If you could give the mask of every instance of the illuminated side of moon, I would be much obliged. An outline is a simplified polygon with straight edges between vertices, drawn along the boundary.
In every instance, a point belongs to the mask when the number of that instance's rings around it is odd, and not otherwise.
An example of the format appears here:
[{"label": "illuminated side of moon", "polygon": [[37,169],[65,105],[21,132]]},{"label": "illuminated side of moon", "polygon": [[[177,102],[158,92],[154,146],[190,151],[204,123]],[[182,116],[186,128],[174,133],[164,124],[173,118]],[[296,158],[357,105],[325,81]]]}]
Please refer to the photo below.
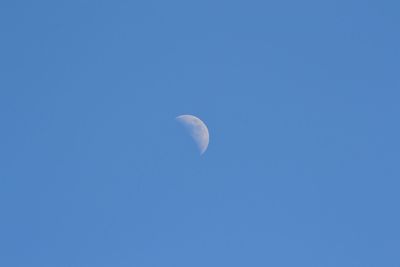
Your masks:
[{"label": "illuminated side of moon", "polygon": [[176,120],[185,126],[185,127],[189,132],[191,136],[196,143],[200,152],[200,154],[203,154],[207,149],[209,142],[209,133],[208,129],[206,125],[203,121],[196,117],[192,115],[181,115],[177,117],[176,116]]}]

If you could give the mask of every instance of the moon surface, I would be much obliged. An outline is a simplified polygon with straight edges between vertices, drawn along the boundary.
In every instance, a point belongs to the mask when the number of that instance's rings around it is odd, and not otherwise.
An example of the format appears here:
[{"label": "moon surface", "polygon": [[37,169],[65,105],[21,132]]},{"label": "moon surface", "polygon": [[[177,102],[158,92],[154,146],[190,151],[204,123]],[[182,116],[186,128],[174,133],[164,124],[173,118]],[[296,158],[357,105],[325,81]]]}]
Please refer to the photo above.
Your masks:
[{"label": "moon surface", "polygon": [[181,115],[176,117],[176,120],[182,124],[186,128],[197,145],[201,155],[206,151],[209,143],[209,132],[207,127],[205,123],[201,120],[195,116],[191,115]]}]

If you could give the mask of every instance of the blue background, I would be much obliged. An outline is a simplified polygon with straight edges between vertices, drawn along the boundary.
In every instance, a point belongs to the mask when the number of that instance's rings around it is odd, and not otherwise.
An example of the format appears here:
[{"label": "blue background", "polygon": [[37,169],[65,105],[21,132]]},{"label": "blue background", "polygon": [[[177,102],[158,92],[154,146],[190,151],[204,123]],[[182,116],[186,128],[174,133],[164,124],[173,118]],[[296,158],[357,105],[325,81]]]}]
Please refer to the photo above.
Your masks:
[{"label": "blue background", "polygon": [[[4,1],[0,2],[0,266],[74,266],[233,266],[386,266],[400,266],[400,169],[399,165],[400,33],[399,1],[320,1]],[[207,122],[211,138],[208,151],[200,157],[194,143],[174,119],[179,114],[194,114]]]}]

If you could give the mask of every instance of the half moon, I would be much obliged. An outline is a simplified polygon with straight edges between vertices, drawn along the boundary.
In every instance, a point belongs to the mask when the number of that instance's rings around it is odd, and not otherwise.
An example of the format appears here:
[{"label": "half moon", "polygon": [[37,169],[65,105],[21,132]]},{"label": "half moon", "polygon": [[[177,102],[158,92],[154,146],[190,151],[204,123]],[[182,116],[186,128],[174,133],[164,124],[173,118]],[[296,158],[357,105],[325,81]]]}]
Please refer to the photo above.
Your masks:
[{"label": "half moon", "polygon": [[176,120],[182,124],[183,124],[185,128],[186,128],[197,145],[201,155],[206,151],[209,143],[209,134],[208,129],[206,125],[203,121],[196,117],[192,115],[181,115],[176,117]]}]

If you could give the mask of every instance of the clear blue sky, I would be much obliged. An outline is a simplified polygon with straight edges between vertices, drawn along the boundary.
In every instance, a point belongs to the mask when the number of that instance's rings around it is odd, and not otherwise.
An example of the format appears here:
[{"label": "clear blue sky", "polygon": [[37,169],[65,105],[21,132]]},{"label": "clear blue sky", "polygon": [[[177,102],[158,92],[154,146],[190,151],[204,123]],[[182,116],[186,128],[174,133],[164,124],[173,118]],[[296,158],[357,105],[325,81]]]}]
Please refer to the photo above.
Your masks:
[{"label": "clear blue sky", "polygon": [[[15,267],[202,267],[206,266],[343,267],[400,267],[400,154],[400,75],[400,1],[365,1],[357,0],[315,1],[10,1],[0,2],[0,266]],[[211,137],[208,151],[200,157],[194,143],[174,119],[179,114],[195,114],[207,123]]]}]

